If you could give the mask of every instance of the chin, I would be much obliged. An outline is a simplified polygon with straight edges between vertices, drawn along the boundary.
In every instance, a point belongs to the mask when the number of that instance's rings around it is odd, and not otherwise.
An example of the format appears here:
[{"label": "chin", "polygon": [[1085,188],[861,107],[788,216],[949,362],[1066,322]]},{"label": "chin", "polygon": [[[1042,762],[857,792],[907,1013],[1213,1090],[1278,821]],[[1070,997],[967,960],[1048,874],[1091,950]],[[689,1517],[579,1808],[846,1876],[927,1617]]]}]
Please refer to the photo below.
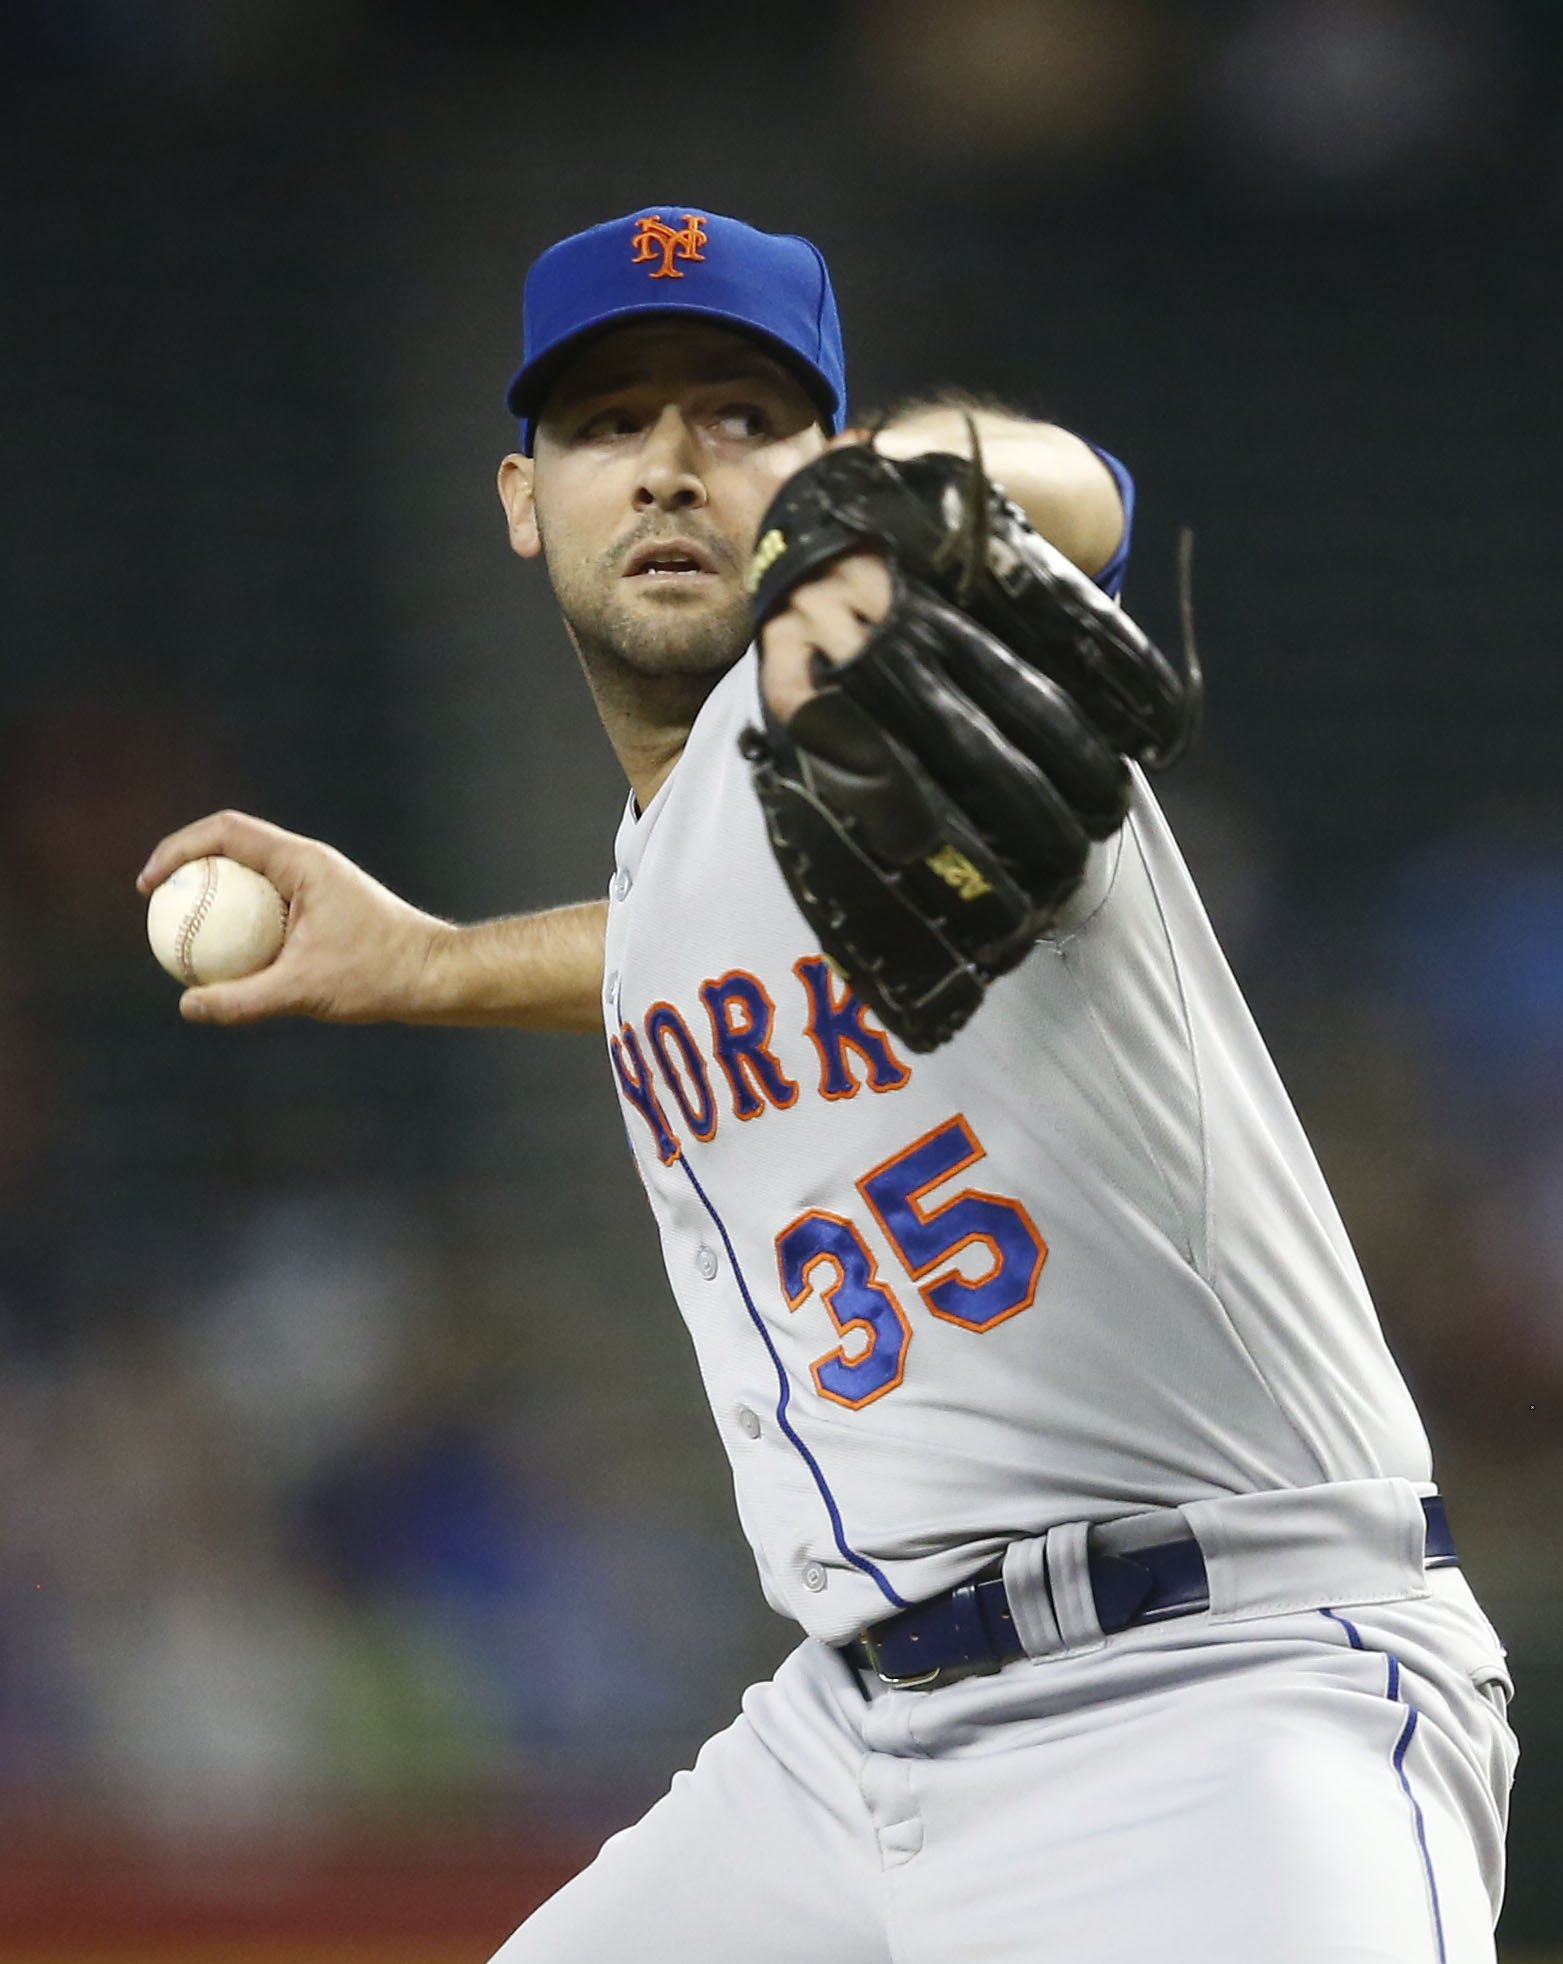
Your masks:
[{"label": "chin", "polygon": [[616,640],[624,661],[646,674],[688,673],[697,674],[728,668],[743,655],[753,635],[747,608],[706,602],[698,595],[668,595],[620,622]]},{"label": "chin", "polygon": [[646,677],[682,675],[687,677],[720,674],[738,662],[748,647],[748,637],[736,640],[729,636],[713,635],[695,638],[686,636],[652,645],[644,637],[621,647],[621,657],[629,667]]}]

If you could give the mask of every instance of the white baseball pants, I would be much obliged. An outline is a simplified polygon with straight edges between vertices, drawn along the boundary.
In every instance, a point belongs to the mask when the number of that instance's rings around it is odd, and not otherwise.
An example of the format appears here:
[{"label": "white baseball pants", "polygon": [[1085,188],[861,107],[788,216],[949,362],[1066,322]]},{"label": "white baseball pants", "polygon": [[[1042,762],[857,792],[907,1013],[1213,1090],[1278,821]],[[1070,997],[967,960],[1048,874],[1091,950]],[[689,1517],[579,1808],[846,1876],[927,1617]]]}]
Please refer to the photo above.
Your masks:
[{"label": "white baseball pants", "polygon": [[1514,1743],[1503,1714],[1509,1688],[1500,1648],[1457,1569],[1430,1574],[1431,1599],[1372,1609],[1298,1612],[1222,1625],[1205,1613],[1121,1633],[1086,1653],[1017,1660],[999,1673],[927,1692],[865,1689],[836,1651],[805,1641],[639,1823],[609,1840],[591,1866],[542,1907],[500,1950],[493,1964],[1062,1964],[1491,1964]]}]

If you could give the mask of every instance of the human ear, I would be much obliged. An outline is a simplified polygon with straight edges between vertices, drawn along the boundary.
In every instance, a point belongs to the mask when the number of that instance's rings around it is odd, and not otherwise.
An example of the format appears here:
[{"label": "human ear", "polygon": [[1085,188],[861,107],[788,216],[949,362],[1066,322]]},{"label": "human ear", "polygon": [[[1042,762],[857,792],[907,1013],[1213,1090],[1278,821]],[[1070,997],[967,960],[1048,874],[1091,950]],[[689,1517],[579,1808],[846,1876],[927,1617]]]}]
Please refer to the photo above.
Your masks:
[{"label": "human ear", "polygon": [[525,558],[537,557],[542,549],[535,508],[533,459],[513,453],[504,458],[499,468],[497,486],[500,499],[506,513],[508,533],[513,552]]}]

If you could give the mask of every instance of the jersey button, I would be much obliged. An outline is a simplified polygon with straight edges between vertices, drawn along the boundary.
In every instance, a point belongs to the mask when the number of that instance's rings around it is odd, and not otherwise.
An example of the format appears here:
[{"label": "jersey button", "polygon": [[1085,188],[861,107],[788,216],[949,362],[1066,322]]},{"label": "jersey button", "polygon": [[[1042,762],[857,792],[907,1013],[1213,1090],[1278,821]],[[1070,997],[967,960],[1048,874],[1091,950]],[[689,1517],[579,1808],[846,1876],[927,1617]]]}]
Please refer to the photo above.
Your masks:
[{"label": "jersey button", "polygon": [[697,1249],[695,1259],[698,1272],[703,1279],[710,1281],[716,1277],[719,1265],[717,1254],[710,1246],[703,1244]]},{"label": "jersey button", "polygon": [[802,1578],[805,1587],[810,1591],[816,1593],[823,1591],[827,1587],[828,1576],[823,1566],[816,1562],[810,1562],[803,1567]]},{"label": "jersey button", "polygon": [[616,873],[611,883],[611,892],[614,899],[620,902],[627,898],[632,886],[632,879],[629,873],[622,870]]},{"label": "jersey button", "polygon": [[737,1418],[740,1429],[748,1439],[755,1440],[759,1438],[762,1428],[760,1419],[752,1409],[745,1406],[739,1408]]}]

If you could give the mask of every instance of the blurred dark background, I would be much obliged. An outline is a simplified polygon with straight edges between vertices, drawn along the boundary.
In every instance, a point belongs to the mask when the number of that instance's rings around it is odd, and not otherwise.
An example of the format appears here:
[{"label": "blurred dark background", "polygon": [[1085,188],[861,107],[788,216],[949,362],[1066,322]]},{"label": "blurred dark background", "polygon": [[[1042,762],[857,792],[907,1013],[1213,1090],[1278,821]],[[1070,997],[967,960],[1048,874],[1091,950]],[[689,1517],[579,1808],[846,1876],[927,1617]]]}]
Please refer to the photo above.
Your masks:
[{"label": "blurred dark background", "polygon": [[133,874],[164,829],[222,803],[328,838],[420,904],[466,919],[600,892],[623,790],[537,573],[508,555],[493,488],[527,260],[564,231],[661,199],[723,209],[816,239],[838,279],[858,408],[944,382],[997,391],[1098,438],[1137,470],[1143,503],[1128,601],[1154,632],[1172,636],[1175,531],[1195,526],[1209,736],[1166,796],[1219,926],[1324,1158],[1429,1425],[1470,1575],[1513,1650],[1521,1741],[1508,1948],[1563,1948],[1563,1635],[1563,555],[1563,9],[1548,0],[806,0],[782,10],[444,0],[10,0],[0,19],[0,1818],[11,1853],[0,1895],[41,1944],[91,1872],[249,1875],[259,1896],[328,1847],[495,1849],[490,1940],[527,1905],[502,1872],[529,1849],[556,1859],[638,1812],[793,1638],[762,1606],[597,1048],[590,1040],[284,1025],[228,1035],[184,1026],[146,948]]}]

